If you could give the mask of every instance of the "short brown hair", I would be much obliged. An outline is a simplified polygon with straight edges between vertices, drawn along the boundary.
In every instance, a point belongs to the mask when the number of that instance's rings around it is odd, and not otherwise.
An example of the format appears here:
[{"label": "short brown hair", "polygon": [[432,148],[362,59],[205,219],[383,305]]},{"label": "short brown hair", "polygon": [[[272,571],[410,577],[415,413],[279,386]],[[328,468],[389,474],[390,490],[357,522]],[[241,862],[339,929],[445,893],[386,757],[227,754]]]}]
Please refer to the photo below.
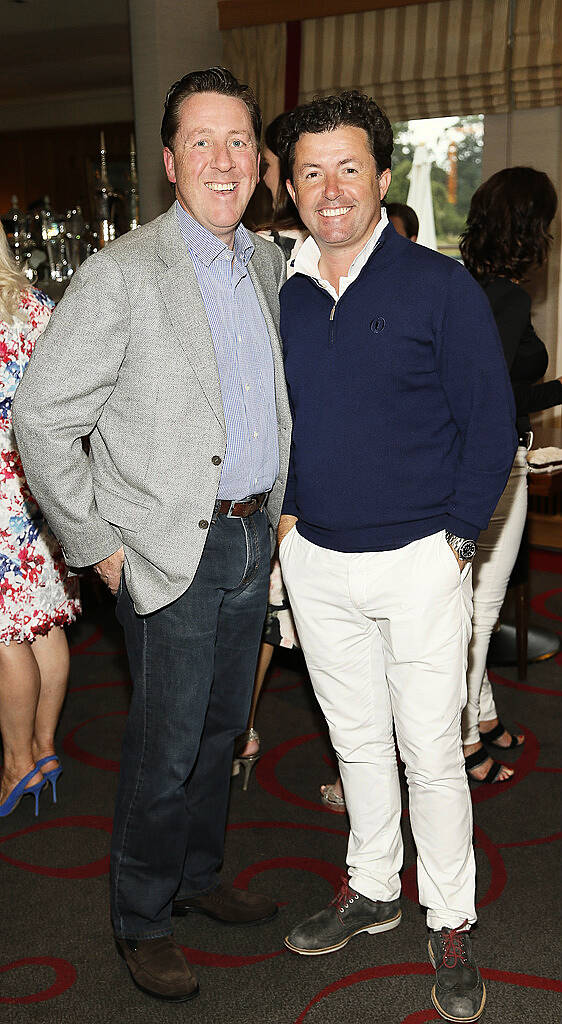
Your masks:
[{"label": "short brown hair", "polygon": [[419,220],[415,211],[408,205],[404,203],[395,202],[386,204],[386,210],[389,218],[394,216],[400,218],[403,224],[406,236],[410,239],[419,235]]},{"label": "short brown hair", "polygon": [[318,134],[349,126],[362,128],[366,132],[370,148],[379,174],[390,167],[392,150],[394,145],[391,125],[385,113],[373,100],[357,90],[352,90],[325,97],[318,97],[287,114],[278,134],[279,155],[284,176],[292,181],[296,144],[301,135],[309,133]]},{"label": "short brown hair", "polygon": [[179,113],[183,100],[190,95],[201,93],[214,93],[228,96],[242,100],[248,109],[257,144],[259,145],[262,127],[262,115],[256,98],[249,86],[240,83],[228,69],[219,66],[203,70],[190,72],[174,83],[168,91],[165,101],[161,130],[162,145],[173,150],[173,142],[179,126]]}]

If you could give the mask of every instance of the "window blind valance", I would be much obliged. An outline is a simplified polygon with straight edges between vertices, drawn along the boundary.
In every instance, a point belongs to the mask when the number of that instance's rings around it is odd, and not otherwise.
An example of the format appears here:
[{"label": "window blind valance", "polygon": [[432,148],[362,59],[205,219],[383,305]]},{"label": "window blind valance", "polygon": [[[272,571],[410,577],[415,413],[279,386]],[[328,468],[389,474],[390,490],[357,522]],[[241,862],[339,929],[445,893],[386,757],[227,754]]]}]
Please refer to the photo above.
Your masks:
[{"label": "window blind valance", "polygon": [[562,101],[562,36],[560,32],[562,0],[439,0],[433,2],[306,20],[300,23],[300,59],[296,66],[288,50],[286,25],[269,25],[230,30],[224,33],[224,60],[233,72],[256,88],[267,121],[285,108],[287,72],[299,78],[292,91],[303,101],[344,88],[358,88],[374,96],[393,120],[475,113],[501,113],[513,108],[559,105]]},{"label": "window blind valance", "polygon": [[373,96],[393,120],[400,120],[507,109],[506,76],[506,31],[508,20],[508,0],[452,0],[425,5],[403,7],[307,21],[302,25],[301,99],[306,100],[316,94],[357,87]]},{"label": "window blind valance", "polygon": [[511,72],[512,106],[516,109],[561,105],[562,101],[562,0],[517,0],[515,7],[513,53]]}]

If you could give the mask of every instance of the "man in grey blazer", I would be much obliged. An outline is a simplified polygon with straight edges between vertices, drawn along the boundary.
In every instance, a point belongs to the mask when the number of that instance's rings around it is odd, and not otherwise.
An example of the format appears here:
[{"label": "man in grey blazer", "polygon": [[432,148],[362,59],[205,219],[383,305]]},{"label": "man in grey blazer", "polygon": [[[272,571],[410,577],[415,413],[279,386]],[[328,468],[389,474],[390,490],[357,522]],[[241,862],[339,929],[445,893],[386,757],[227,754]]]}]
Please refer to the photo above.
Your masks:
[{"label": "man in grey blazer", "polygon": [[[245,230],[240,221],[258,178],[261,116],[253,94],[222,68],[188,74],[168,92],[162,126],[165,167],[177,200],[168,212],[98,252],[80,268],[36,348],[14,402],[14,423],[27,480],[73,567],[92,565],[117,597],[117,615],[124,629],[134,690],[124,738],[111,855],[111,908],[116,942],[137,986],[160,998],[184,1000],[198,993],[198,982],[171,933],[171,914],[199,912],[226,923],[253,923],[273,917],[277,904],[265,897],[232,889],[220,883],[233,741],[245,728],[267,596],[272,531],[278,524],[287,471],[291,425],[278,332],[278,291],[284,277],[284,260],[276,247]],[[82,436],[90,435],[90,455],[83,452]]]}]

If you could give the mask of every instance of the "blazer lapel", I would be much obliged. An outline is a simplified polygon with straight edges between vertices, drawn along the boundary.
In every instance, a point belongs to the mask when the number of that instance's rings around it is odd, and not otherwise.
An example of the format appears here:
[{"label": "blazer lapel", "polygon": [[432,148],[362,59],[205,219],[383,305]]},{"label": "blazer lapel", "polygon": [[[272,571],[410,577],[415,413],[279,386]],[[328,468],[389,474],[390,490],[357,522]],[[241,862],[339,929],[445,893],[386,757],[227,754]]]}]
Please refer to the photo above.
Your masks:
[{"label": "blazer lapel", "polygon": [[220,424],[225,428],[220,382],[213,341],[205,308],[191,258],[180,231],[174,204],[161,219],[159,254],[164,264],[159,282],[163,298],[174,329],[180,343]]},{"label": "blazer lapel", "polygon": [[[220,381],[212,337],[205,308],[191,258],[180,231],[174,204],[162,217],[160,224],[159,255],[163,263],[160,284],[162,295],[177,337],[220,424],[225,428]],[[259,255],[257,250],[247,266],[262,310],[271,341],[274,365],[278,421],[283,424],[291,422],[285,382],[283,354],[280,337],[271,311],[266,289],[261,285]]]}]

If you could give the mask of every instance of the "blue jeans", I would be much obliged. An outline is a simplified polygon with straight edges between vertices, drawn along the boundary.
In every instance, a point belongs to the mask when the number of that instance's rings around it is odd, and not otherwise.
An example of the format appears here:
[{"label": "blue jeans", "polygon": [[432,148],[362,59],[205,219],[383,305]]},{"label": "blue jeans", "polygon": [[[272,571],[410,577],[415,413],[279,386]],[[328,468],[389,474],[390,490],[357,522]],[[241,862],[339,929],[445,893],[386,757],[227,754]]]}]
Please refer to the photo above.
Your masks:
[{"label": "blue jeans", "polygon": [[117,602],[117,616],[124,629],[133,687],[133,693],[124,736],[111,851],[111,911],[115,935],[127,938],[153,938],[171,933],[171,902],[176,895],[189,896],[216,888],[223,852],[234,738],[245,730],[267,600],[270,560],[270,544],[266,513],[261,511],[246,519],[230,519],[222,515],[213,520],[196,576],[187,591],[171,604],[147,616],[137,615],[124,583]]}]

